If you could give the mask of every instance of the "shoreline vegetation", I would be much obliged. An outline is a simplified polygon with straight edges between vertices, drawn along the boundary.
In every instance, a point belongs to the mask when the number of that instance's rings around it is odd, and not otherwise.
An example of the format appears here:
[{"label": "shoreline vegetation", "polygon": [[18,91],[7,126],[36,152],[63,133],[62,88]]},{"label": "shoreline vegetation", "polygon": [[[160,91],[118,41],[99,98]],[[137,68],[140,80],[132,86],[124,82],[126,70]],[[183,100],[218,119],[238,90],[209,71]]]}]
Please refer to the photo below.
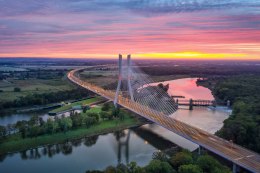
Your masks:
[{"label": "shoreline vegetation", "polygon": [[93,107],[87,106],[101,100],[99,97],[95,97],[79,102],[86,104],[81,113],[77,113],[72,110],[69,117],[65,117],[63,114],[60,118],[56,117],[50,118],[45,122],[40,117],[34,116],[28,121],[19,121],[15,124],[9,127],[0,126],[0,155],[3,154],[16,152],[38,147],[41,146],[60,143],[85,137],[89,137],[102,134],[109,133],[143,125],[146,121],[143,121],[134,114],[122,108],[114,108],[111,103],[104,103],[102,107],[96,105]]},{"label": "shoreline vegetation", "polygon": [[260,79],[258,74],[252,74],[248,75],[227,76],[223,77],[210,77],[204,80],[199,82],[199,85],[209,88],[214,96],[219,100],[225,101],[230,100],[233,111],[229,118],[224,121],[224,125],[220,130],[216,132],[216,135],[227,140],[231,140],[235,143],[249,149],[254,151],[260,153],[260,115]]},{"label": "shoreline vegetation", "polygon": [[21,134],[16,134],[9,137],[0,141],[0,155],[13,153],[30,149],[34,148],[38,148],[47,145],[51,145],[65,142],[69,140],[75,140],[87,137],[93,137],[91,136],[101,135],[118,131],[126,129],[131,128],[137,127],[143,125],[144,123],[138,120],[133,117],[134,118],[129,118],[122,121],[118,120],[103,122],[97,125],[95,125],[89,128],[84,127],[76,129],[71,130],[67,132],[61,132],[54,134],[49,134],[37,137],[23,139],[20,135]]},{"label": "shoreline vegetation", "polygon": [[186,150],[179,151],[160,151],[153,153],[152,160],[146,165],[141,167],[135,162],[131,162],[125,165],[126,164],[121,163],[116,166],[109,166],[103,170],[87,170],[86,173],[143,173],[231,173],[231,169],[222,164],[217,160],[211,156],[204,153],[200,155],[190,152]]}]

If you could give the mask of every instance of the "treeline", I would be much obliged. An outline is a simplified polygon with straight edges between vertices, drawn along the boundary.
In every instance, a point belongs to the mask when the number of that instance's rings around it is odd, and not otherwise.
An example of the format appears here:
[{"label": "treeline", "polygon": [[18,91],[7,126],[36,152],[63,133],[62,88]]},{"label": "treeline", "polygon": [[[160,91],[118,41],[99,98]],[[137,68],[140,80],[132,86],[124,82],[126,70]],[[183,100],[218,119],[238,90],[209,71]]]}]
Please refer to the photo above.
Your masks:
[{"label": "treeline", "polygon": [[168,65],[167,65],[147,66],[141,67],[141,70],[145,72],[147,74],[154,76],[177,75],[189,75],[197,77],[206,77],[209,75],[238,75],[242,73],[245,74],[260,74],[260,69],[258,66],[252,65],[248,66],[242,65],[232,65],[224,64],[226,65],[208,64],[204,64],[194,63],[196,64],[191,65],[193,64],[187,65],[188,64],[178,66],[174,66],[174,64]]},{"label": "treeline", "polygon": [[8,73],[0,71],[0,80],[11,78],[16,78],[21,80],[30,79],[53,79],[60,78],[64,76],[68,70],[66,69],[31,69],[27,69],[24,71],[9,71]]},{"label": "treeline", "polygon": [[232,115],[228,119],[224,121],[224,125],[221,130],[216,133],[219,136],[232,141],[240,145],[260,153],[260,86],[260,75],[244,75],[242,76],[238,76],[227,78],[223,78],[219,80],[213,90],[213,94],[223,101],[230,100],[233,105],[233,110]]},{"label": "treeline", "polygon": [[208,155],[203,155],[199,156],[188,151],[184,150],[170,155],[163,152],[157,152],[153,154],[153,158],[147,166],[142,167],[138,166],[134,161],[126,165],[120,164],[115,167],[111,166],[107,167],[104,171],[96,171],[98,170],[90,171],[86,171],[86,173],[142,173],[205,173],[203,172],[212,173],[232,173],[227,167],[222,165],[216,160],[212,157]]},{"label": "treeline", "polygon": [[42,105],[59,102],[61,101],[74,99],[78,99],[89,96],[93,93],[84,89],[71,89],[73,90],[62,91],[46,93],[39,94],[39,93],[30,94],[25,96],[23,96],[13,101],[1,102],[0,103],[0,109],[14,108],[21,107],[37,105]]},{"label": "treeline", "polygon": [[104,104],[101,112],[97,113],[93,112],[89,112],[84,108],[83,113],[79,113],[72,111],[68,117],[66,117],[63,115],[59,119],[56,115],[53,119],[49,118],[46,122],[40,117],[36,116],[32,116],[30,120],[26,121],[19,121],[15,124],[10,124],[6,126],[0,126],[0,139],[4,139],[6,137],[15,133],[19,133],[22,138],[31,137],[36,137],[41,135],[58,133],[59,132],[66,132],[71,129],[75,129],[80,127],[84,127],[88,128],[103,121],[110,120],[116,118],[120,120],[124,120],[124,112],[117,108],[112,107],[108,104]]}]

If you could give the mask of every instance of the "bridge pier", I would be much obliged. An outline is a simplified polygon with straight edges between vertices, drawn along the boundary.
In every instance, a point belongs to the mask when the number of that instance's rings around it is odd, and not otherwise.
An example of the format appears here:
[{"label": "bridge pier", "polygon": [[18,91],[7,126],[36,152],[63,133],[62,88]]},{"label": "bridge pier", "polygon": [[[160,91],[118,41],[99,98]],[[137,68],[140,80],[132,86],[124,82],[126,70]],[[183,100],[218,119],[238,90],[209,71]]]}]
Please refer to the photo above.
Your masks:
[{"label": "bridge pier", "polygon": [[212,101],[212,106],[215,107],[216,107],[216,101],[214,101],[216,100]]},{"label": "bridge pier", "polygon": [[189,110],[193,110],[193,99],[190,99],[189,104]]},{"label": "bridge pier", "polygon": [[199,146],[198,151],[198,155],[201,155],[201,148],[202,150],[201,146]]},{"label": "bridge pier", "polygon": [[233,166],[232,173],[238,173],[239,170],[237,165],[234,163],[233,162]]},{"label": "bridge pier", "polygon": [[227,107],[230,108],[231,104],[230,105],[230,100],[227,100]]}]

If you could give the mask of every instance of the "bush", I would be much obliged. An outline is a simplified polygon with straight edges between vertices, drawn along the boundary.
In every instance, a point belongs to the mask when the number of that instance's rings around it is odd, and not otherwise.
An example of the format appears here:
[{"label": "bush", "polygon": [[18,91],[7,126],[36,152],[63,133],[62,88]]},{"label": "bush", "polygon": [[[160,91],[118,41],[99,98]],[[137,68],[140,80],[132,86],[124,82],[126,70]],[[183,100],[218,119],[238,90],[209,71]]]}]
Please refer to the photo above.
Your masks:
[{"label": "bush", "polygon": [[14,90],[14,92],[20,92],[21,90],[21,88],[17,87],[15,87]]},{"label": "bush", "polygon": [[199,166],[197,165],[190,164],[188,165],[183,165],[179,167],[178,172],[181,173],[203,173]]},{"label": "bush", "polygon": [[100,116],[103,120],[111,118],[110,117],[110,116],[108,112],[102,111],[98,114],[100,114]]},{"label": "bush", "polygon": [[101,109],[103,111],[107,111],[111,108],[110,107],[109,103],[104,103]]},{"label": "bush", "polygon": [[98,123],[99,119],[99,114],[98,113],[90,112],[86,114],[88,115],[86,116],[90,117],[94,117]]},{"label": "bush", "polygon": [[172,157],[171,156],[170,162],[173,167],[177,169],[179,168],[179,166],[187,164],[191,164],[193,163],[193,159],[191,153],[184,151],[178,153],[177,154]]},{"label": "bush", "polygon": [[95,117],[85,117],[84,121],[86,126],[89,128],[91,126],[97,123],[97,121]]},{"label": "bush", "polygon": [[212,157],[207,155],[202,155],[204,156],[200,156],[197,161],[197,165],[203,170],[203,172],[213,173],[218,172],[224,173],[228,173],[229,171],[227,167],[223,166],[216,160]]},{"label": "bush", "polygon": [[174,173],[176,172],[171,166],[168,162],[164,162],[157,160],[153,160],[149,163],[150,164],[146,166],[145,170],[150,173]]}]

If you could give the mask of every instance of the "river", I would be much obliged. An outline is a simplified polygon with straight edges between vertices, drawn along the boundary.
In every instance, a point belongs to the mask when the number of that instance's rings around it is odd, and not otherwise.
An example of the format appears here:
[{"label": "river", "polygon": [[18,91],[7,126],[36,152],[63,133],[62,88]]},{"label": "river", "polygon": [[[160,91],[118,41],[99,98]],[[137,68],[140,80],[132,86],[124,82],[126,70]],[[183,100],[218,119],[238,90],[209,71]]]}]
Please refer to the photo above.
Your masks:
[{"label": "river", "polygon": [[[105,135],[101,135],[72,142],[30,150],[20,153],[16,153],[3,156],[0,159],[0,172],[33,172],[37,171],[38,173],[49,172],[84,172],[87,170],[97,169],[101,170],[110,165],[117,165],[119,162],[126,163],[133,161],[137,162],[141,166],[146,165],[151,159],[154,152],[172,147],[176,150],[176,145],[194,151],[198,146],[183,138],[161,127],[154,124],[148,124],[136,129],[127,129],[123,131],[115,133],[110,133]],[[184,107],[176,112],[171,116],[179,120],[205,130],[211,133],[215,132],[221,128],[225,119],[230,115],[230,110],[220,107],[216,109],[212,109],[205,107],[196,107],[191,111]],[[169,85],[168,93],[176,95],[182,95],[189,99],[189,98],[198,99],[213,99],[211,92],[206,88],[196,85],[196,77],[162,82]],[[0,124],[6,124],[13,123],[18,120],[28,119],[32,116],[29,114],[14,114],[10,116],[0,118]],[[46,113],[42,113],[43,118],[48,118]],[[157,141],[161,141],[160,145]]]}]

